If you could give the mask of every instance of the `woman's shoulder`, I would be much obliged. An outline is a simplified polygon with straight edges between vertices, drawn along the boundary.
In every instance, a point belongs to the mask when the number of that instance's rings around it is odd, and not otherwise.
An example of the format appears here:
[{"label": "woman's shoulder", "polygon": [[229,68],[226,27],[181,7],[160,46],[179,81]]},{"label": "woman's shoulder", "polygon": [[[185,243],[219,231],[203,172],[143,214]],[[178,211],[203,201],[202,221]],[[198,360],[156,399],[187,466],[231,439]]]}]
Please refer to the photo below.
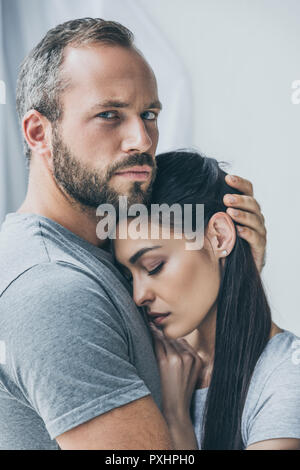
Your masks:
[{"label": "woman's shoulder", "polygon": [[255,391],[255,395],[259,395],[265,389],[273,386],[277,387],[282,386],[295,381],[300,385],[300,338],[290,331],[288,330],[283,330],[271,338],[266,345],[255,367],[250,384],[249,392]]},{"label": "woman's shoulder", "polygon": [[265,379],[264,380],[266,383],[274,373],[276,376],[276,371],[282,372],[282,369],[289,371],[300,373],[300,367],[295,368],[295,366],[300,366],[300,338],[290,331],[288,330],[280,330],[282,331],[276,334],[268,341],[260,357],[254,370],[253,379],[255,380],[255,375],[263,375]]},{"label": "woman's shoulder", "polygon": [[242,431],[244,444],[249,445],[260,440],[283,437],[291,437],[300,438],[300,417],[299,413],[300,405],[300,338],[288,330],[283,330],[269,340],[257,363],[252,376],[243,412],[243,420]]}]

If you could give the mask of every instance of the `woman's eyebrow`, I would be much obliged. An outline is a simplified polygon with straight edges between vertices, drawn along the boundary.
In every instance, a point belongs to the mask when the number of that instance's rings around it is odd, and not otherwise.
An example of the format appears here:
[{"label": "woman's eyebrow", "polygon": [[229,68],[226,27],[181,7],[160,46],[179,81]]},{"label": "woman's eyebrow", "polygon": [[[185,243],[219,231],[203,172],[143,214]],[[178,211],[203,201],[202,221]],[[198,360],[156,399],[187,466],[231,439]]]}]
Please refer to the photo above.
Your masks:
[{"label": "woman's eyebrow", "polygon": [[130,264],[135,264],[136,261],[144,254],[155,249],[161,248],[161,246],[155,246],[151,247],[146,247],[139,250],[132,256],[129,259]]}]

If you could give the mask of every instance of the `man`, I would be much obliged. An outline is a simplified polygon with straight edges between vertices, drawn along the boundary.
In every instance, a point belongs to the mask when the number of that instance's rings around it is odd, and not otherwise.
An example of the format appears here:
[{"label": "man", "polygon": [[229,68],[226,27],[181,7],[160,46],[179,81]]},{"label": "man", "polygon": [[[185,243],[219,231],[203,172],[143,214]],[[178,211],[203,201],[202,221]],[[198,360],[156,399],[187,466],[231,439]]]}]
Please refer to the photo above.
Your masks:
[{"label": "man", "polygon": [[[0,264],[2,275],[0,283],[0,323],[1,339],[6,344],[6,360],[0,369],[0,449],[171,449],[168,430],[160,410],[159,376],[150,336],[145,321],[134,305],[125,281],[114,266],[110,255],[96,235],[96,207],[103,202],[115,204],[119,195],[127,195],[129,203],[147,201],[155,175],[155,152],[158,140],[157,117],[161,108],[154,74],[139,51],[134,48],[131,32],[119,24],[91,18],[70,21],[51,30],[22,63],[17,92],[17,105],[25,140],[25,150],[30,163],[28,191],[25,201],[16,213],[8,215],[0,233]],[[236,206],[243,210],[234,218],[245,226],[242,236],[250,242],[257,263],[261,268],[265,244],[264,222],[248,181],[239,179],[231,184],[247,195],[237,197]]]}]

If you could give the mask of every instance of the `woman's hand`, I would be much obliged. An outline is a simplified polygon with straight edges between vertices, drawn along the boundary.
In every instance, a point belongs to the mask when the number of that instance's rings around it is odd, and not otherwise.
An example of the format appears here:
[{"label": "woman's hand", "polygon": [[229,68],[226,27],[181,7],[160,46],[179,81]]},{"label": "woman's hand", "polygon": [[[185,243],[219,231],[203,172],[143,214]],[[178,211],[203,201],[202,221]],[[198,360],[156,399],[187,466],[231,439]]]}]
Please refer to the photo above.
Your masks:
[{"label": "woman's hand", "polygon": [[162,396],[163,413],[167,423],[173,443],[173,448],[177,450],[189,450],[198,449],[198,445],[190,415],[190,406],[193,393],[201,371],[202,362],[199,356],[193,348],[189,345],[185,339],[170,340],[165,337],[162,332],[152,324],[150,324],[154,340],[154,344],[160,372]]},{"label": "woman's hand", "polygon": [[163,406],[163,414],[168,422],[172,422],[177,419],[185,419],[190,418],[190,408],[192,396],[202,368],[202,360],[195,350],[190,346],[186,340],[182,338],[174,340],[166,338],[163,333],[151,323],[150,326],[153,334],[155,350],[160,372]]},{"label": "woman's hand", "polygon": [[[265,221],[259,205],[253,196],[253,187],[250,181],[240,177],[230,175],[226,175],[225,179],[227,184],[243,193],[243,195],[233,194],[228,194],[224,196],[224,204],[229,207],[226,212],[230,215],[235,222],[238,223],[237,228],[239,236],[244,239],[249,243],[258,270],[261,271],[265,263],[266,237],[267,234],[265,225]],[[230,200],[234,196],[235,201]]]}]

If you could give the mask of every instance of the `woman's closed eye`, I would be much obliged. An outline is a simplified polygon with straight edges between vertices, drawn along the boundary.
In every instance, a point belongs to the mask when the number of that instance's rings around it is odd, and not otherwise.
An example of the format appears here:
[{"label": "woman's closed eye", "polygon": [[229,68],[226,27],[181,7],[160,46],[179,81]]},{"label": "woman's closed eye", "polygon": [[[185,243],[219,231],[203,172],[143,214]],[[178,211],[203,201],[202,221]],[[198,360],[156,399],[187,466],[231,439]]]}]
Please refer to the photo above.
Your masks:
[{"label": "woman's closed eye", "polygon": [[[157,266],[150,270],[149,270],[145,267],[143,267],[143,270],[145,270],[149,276],[152,276],[160,272],[162,269],[165,263],[163,260],[162,262],[157,265]],[[133,279],[133,277],[131,273],[128,269],[124,268],[121,269],[121,270],[124,276],[127,280],[128,282],[132,283]]]},{"label": "woman's closed eye", "polygon": [[163,262],[160,263],[160,264],[150,271],[148,271],[148,275],[151,276],[156,274],[161,271],[161,270],[163,267],[165,263]]}]

